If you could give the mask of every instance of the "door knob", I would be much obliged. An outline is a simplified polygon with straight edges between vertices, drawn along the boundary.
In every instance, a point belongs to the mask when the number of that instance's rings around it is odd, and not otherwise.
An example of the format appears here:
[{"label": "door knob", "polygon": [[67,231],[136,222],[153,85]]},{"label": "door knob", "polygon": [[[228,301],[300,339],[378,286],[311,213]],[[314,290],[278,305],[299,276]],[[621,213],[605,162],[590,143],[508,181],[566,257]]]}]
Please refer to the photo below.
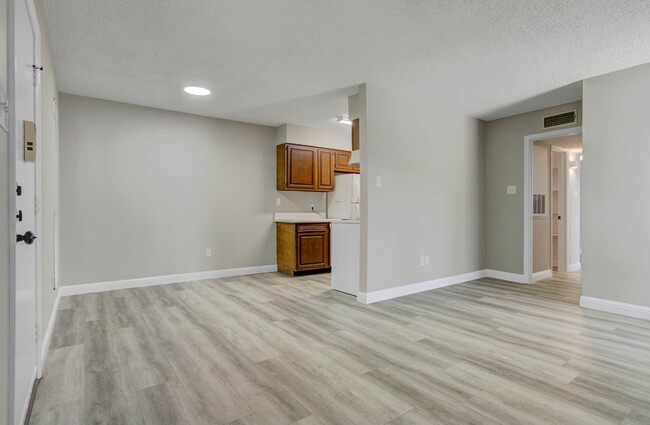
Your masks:
[{"label": "door knob", "polygon": [[37,238],[31,231],[27,231],[24,235],[17,234],[17,242],[19,242],[24,241],[27,245],[31,245],[35,240]]}]

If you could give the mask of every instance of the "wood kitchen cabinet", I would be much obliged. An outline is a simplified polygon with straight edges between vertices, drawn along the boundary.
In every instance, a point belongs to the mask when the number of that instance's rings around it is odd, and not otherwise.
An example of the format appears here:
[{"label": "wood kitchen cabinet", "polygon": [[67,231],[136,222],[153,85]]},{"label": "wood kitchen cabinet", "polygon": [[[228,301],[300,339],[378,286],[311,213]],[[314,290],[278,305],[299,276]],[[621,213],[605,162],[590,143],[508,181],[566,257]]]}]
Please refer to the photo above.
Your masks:
[{"label": "wood kitchen cabinet", "polygon": [[329,223],[287,223],[277,222],[277,255],[278,271],[290,275],[300,274],[302,272],[318,270],[328,271],[331,269],[330,262],[330,228]]},{"label": "wood kitchen cabinet", "polygon": [[309,146],[283,144],[277,146],[277,190],[297,190],[318,191],[318,148]]},{"label": "wood kitchen cabinet", "polygon": [[335,152],[332,150],[318,148],[318,162],[317,173],[318,171],[317,188],[320,191],[334,191],[334,176],[335,166],[334,168]]},{"label": "wood kitchen cabinet", "polygon": [[357,165],[352,166],[348,165],[351,152],[303,145],[289,144],[282,144],[277,146],[276,155],[277,162],[276,185],[277,190],[288,191],[307,191],[326,192],[334,190],[334,173],[358,173],[359,169]]},{"label": "wood kitchen cabinet", "polygon": [[348,165],[351,157],[351,151],[335,150],[334,153],[334,171],[338,173],[359,173],[359,165]]}]

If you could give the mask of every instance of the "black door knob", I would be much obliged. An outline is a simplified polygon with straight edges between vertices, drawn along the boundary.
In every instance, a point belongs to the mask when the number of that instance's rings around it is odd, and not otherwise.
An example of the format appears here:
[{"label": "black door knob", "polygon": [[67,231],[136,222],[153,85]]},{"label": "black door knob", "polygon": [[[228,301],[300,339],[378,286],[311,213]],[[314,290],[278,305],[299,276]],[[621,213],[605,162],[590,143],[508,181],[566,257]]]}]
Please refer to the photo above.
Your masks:
[{"label": "black door knob", "polygon": [[27,245],[31,245],[35,240],[37,238],[31,231],[27,231],[24,235],[17,234],[17,242],[19,242],[24,241]]}]

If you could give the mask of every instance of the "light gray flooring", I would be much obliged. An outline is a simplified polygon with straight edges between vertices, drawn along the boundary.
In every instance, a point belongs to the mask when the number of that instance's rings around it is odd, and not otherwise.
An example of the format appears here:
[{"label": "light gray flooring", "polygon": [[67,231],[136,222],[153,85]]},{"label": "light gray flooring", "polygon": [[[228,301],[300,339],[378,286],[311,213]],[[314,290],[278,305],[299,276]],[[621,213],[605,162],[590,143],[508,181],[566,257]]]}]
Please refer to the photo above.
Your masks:
[{"label": "light gray flooring", "polygon": [[500,425],[505,424],[616,424],[633,425],[650,424],[650,322],[578,308],[579,275],[563,274],[531,286],[483,279],[364,307],[349,296],[329,290],[329,275],[291,278],[275,273],[62,298],[45,372],[34,407],[31,424],[201,424],[260,425],[384,424],[399,425],[440,424]]}]

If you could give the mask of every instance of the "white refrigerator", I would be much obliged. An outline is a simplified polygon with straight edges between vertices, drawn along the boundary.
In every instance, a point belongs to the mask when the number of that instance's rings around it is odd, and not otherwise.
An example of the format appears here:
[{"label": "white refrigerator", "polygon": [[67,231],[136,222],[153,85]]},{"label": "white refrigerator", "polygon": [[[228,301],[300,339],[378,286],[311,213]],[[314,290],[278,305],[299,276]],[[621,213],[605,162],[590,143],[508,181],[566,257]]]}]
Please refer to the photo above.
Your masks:
[{"label": "white refrigerator", "polygon": [[328,218],[339,219],[352,219],[356,220],[360,219],[360,178],[359,174],[340,174],[335,176],[334,188],[333,192],[328,193],[328,207],[327,214]]}]

